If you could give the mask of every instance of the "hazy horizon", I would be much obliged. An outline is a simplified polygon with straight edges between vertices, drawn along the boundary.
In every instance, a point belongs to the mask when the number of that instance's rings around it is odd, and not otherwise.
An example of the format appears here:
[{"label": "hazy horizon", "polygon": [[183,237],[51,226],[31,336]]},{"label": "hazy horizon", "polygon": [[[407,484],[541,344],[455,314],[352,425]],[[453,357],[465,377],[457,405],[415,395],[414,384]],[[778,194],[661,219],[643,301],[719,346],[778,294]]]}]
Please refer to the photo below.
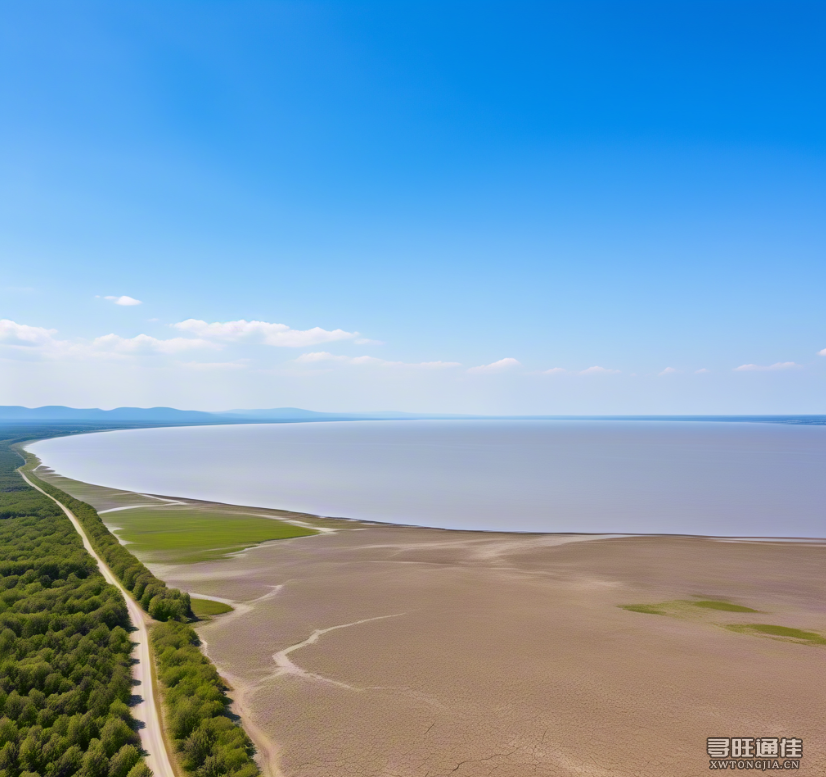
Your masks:
[{"label": "hazy horizon", "polygon": [[[0,420],[92,420],[99,414],[115,414],[110,420],[123,420],[132,415],[132,420],[157,422],[166,418],[172,422],[190,420],[197,423],[197,417],[215,416],[217,420],[246,419],[250,421],[283,420],[391,420],[418,419],[475,420],[479,419],[502,420],[514,419],[563,420],[687,420],[753,421],[766,420],[793,423],[826,423],[826,414],[785,413],[759,414],[528,414],[521,415],[440,413],[420,413],[392,410],[322,410],[292,407],[196,410],[163,406],[139,407],[118,405],[108,408],[77,408],[61,405],[30,407],[19,405],[0,405]],[[84,418],[83,414],[92,414],[91,418]],[[154,417],[152,411],[161,411]]]}]

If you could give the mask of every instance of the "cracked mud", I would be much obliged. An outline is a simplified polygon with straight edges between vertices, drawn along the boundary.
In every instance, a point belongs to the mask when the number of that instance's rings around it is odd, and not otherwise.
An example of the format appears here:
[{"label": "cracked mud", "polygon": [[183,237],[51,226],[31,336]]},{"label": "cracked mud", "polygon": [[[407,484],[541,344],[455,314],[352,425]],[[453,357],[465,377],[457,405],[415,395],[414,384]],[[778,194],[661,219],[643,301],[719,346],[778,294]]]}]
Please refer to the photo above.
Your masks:
[{"label": "cracked mud", "polygon": [[823,544],[740,542],[681,537],[607,537],[462,533],[413,528],[339,523],[335,533],[262,545],[234,559],[163,569],[166,579],[191,591],[231,600],[237,611],[200,627],[211,656],[234,686],[236,702],[254,727],[263,765],[272,777],[503,777],[695,775],[708,768],[704,738],[717,735],[796,736],[807,742],[806,766],[812,774],[825,771],[826,666],[822,650],[721,629],[714,618],[660,618],[621,609],[620,605],[696,598],[730,600],[772,615],[773,622],[826,633],[826,548]]}]

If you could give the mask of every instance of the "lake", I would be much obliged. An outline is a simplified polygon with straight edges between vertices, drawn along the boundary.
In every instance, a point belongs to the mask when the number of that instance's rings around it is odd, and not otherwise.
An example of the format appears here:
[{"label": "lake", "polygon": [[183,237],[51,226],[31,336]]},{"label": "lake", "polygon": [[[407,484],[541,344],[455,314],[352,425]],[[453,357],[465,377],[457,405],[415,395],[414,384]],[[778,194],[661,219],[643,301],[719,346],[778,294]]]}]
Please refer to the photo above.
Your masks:
[{"label": "lake", "polygon": [[826,427],[767,423],[628,421],[494,421],[373,421],[178,427],[105,432],[45,440],[27,446],[46,464],[69,478],[126,490],[304,512],[327,516],[455,529],[527,532],[668,533],[732,536],[826,537]]}]

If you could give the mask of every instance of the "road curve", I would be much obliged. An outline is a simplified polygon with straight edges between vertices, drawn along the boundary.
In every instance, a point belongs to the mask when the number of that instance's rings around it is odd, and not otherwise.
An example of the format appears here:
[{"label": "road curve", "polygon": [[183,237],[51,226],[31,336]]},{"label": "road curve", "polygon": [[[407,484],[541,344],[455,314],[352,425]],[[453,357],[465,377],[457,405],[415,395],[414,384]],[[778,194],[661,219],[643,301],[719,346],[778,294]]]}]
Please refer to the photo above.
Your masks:
[{"label": "road curve", "polygon": [[158,694],[151,666],[149,635],[147,627],[152,621],[116,578],[104,561],[96,553],[76,516],[64,505],[28,479],[24,473],[20,470],[21,477],[31,486],[59,505],[80,535],[85,549],[95,560],[107,583],[114,585],[119,589],[126,603],[130,618],[137,631],[131,635],[131,639],[138,642],[132,654],[138,661],[133,667],[133,676],[140,684],[141,701],[132,710],[133,717],[145,725],[138,731],[142,747],[146,753],[146,762],[156,777],[176,777],[166,745],[159,711],[160,707]]}]

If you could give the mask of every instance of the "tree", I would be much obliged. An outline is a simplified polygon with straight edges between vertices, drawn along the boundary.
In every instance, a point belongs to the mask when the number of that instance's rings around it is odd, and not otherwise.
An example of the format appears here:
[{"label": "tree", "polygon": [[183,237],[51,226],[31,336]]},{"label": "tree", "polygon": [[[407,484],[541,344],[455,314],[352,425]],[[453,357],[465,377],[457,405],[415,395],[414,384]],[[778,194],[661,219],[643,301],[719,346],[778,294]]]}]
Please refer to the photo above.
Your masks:
[{"label": "tree", "polygon": [[107,777],[108,771],[109,763],[101,742],[97,739],[92,739],[86,752],[83,756],[80,772],[81,777]]},{"label": "tree", "polygon": [[141,761],[133,767],[128,773],[127,777],[152,777],[153,773],[151,769],[144,763],[146,762]]},{"label": "tree", "polygon": [[140,753],[134,745],[130,744],[126,744],[117,751],[110,761],[108,777],[127,777],[131,770],[140,760]]},{"label": "tree", "polygon": [[132,729],[122,720],[116,717],[109,717],[101,730],[100,737],[103,748],[107,756],[111,757],[125,745],[129,744],[135,740],[135,735]]}]

